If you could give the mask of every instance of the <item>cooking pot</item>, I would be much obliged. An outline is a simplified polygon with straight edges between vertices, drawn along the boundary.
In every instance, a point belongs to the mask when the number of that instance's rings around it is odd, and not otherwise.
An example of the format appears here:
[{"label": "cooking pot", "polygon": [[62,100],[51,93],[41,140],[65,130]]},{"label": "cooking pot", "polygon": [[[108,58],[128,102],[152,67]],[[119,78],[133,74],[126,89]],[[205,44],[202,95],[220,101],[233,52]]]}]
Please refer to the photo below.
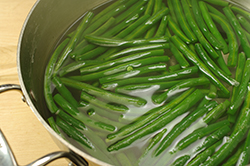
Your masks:
[{"label": "cooking pot", "polygon": [[[43,86],[44,72],[52,52],[63,33],[87,11],[108,1],[104,0],[57,0],[51,1],[45,0],[38,0],[30,12],[25,22],[19,39],[17,57],[17,64],[18,74],[20,82],[20,86],[16,85],[7,85],[0,88],[5,89],[21,89],[26,102],[43,125],[48,131],[54,139],[57,144],[64,152],[53,153],[50,155],[45,156],[53,160],[60,157],[67,157],[78,165],[82,165],[93,164],[105,166],[107,164],[85,153],[77,147],[64,140],[51,129],[46,120],[47,118],[51,116],[50,112],[47,108],[43,93]],[[246,0],[229,1],[242,6],[245,8],[250,10],[250,1]],[[51,162],[48,159],[45,163]],[[0,138],[4,139],[4,137],[0,135]]]}]

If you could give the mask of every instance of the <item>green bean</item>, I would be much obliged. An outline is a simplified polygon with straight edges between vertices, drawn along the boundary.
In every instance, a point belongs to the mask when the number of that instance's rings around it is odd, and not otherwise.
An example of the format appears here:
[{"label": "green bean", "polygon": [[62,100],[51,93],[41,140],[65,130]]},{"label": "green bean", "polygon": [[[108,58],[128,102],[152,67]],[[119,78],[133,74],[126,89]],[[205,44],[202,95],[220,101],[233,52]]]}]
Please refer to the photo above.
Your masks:
[{"label": "green bean", "polygon": [[226,120],[225,120],[207,126],[202,128],[200,128],[194,131],[187,136],[183,138],[183,139],[178,142],[173,151],[174,152],[185,149],[187,147],[197,140],[202,138],[214,132],[217,132],[222,129],[221,128],[225,126],[229,126],[230,125],[228,121]]},{"label": "green bean", "polygon": [[210,87],[209,92],[207,96],[210,98],[212,98],[212,99],[217,97],[217,88],[214,84],[210,84]]},{"label": "green bean", "polygon": [[227,44],[221,34],[217,28],[210,15],[205,2],[201,1],[199,1],[199,6],[201,10],[202,15],[206,24],[208,27],[210,31],[218,41],[222,44],[223,48],[222,50],[224,54],[228,53],[228,48]]},{"label": "green bean", "polygon": [[[158,12],[154,15],[149,18],[145,23],[139,26],[135,29],[134,27],[130,29],[131,31],[123,33],[124,32],[122,32],[117,35],[116,34],[116,38],[122,38],[122,37],[126,40],[131,40],[135,38],[139,37],[156,23],[165,15],[168,14],[169,10],[168,8],[164,8]],[[107,57],[120,50],[119,48],[112,48],[114,49],[110,49],[102,55],[99,59],[103,59],[103,57]],[[146,16],[145,14],[144,16]]]},{"label": "green bean", "polygon": [[[233,166],[237,164],[238,166],[239,164],[238,165],[237,162],[244,148],[244,144],[242,143],[233,154],[229,159],[226,159],[228,160],[224,163],[223,164],[222,166]],[[248,163],[248,162],[244,164],[245,165],[249,164]]]},{"label": "green bean", "polygon": [[85,125],[90,126],[96,129],[112,132],[113,130],[114,132],[116,128],[114,126],[100,122],[97,122],[84,115],[84,114],[79,112],[79,110],[66,101],[60,94],[56,94],[54,97],[55,102],[65,111],[71,115],[74,118],[84,123]]},{"label": "green bean", "polygon": [[[235,74],[235,80],[239,81],[237,82],[242,82],[242,78],[245,65],[246,59],[245,54],[246,53],[243,52],[239,53],[238,57],[238,61]],[[237,87],[233,87],[232,93],[231,102],[235,101],[235,99],[236,99],[238,95],[236,94],[238,94],[239,86]]]},{"label": "green bean", "polygon": [[231,6],[230,8],[235,12],[240,14],[249,20],[250,20],[250,16],[249,12],[239,7],[235,6]]},{"label": "green bean", "polygon": [[163,106],[159,107],[156,108],[149,111],[150,112],[148,115],[144,116],[144,118],[138,121],[134,121],[131,125],[128,125],[123,127],[119,130],[114,133],[108,135],[107,138],[109,140],[116,139],[114,138],[119,138],[122,136],[124,136],[138,129],[143,126],[145,126],[155,119],[160,115],[162,115],[172,109],[177,106],[177,104],[181,102],[186,98],[193,93],[194,89],[192,88],[189,90],[188,90],[178,97],[172,101]]},{"label": "green bean", "polygon": [[204,151],[199,154],[193,159],[191,159],[193,160],[186,165],[189,166],[196,166],[201,164],[199,163],[202,163],[206,161],[209,157],[210,156],[215,152],[217,147],[222,144],[222,140],[220,141],[219,141]]},{"label": "green bean", "polygon": [[111,11],[109,10],[112,10],[118,6],[124,3],[125,2],[127,1],[125,0],[119,0],[115,2],[110,5],[104,9],[96,15],[94,17],[91,21],[92,24],[94,22],[107,13]]},{"label": "green bean", "polygon": [[92,31],[91,35],[98,35],[96,36],[101,35],[106,31],[112,26],[114,26],[114,25],[116,21],[117,20],[113,17],[112,17],[110,18],[109,18],[106,22],[93,32]]},{"label": "green bean", "polygon": [[[124,29],[125,29],[140,17],[140,14],[143,12],[144,8],[142,7],[136,12],[128,16],[127,19],[126,19],[106,32],[101,36],[106,37],[110,37],[114,36],[118,33]],[[80,47],[80,46],[78,47],[70,53],[71,58],[72,57],[76,57],[77,55],[81,55],[91,50],[96,48],[97,46],[93,44],[89,44],[86,46]]]},{"label": "green bean", "polygon": [[228,114],[228,121],[233,124],[235,124],[238,118],[239,112],[236,112],[234,115]]},{"label": "green bean", "polygon": [[228,66],[225,61],[224,59],[221,51],[217,51],[217,52],[219,56],[215,61],[216,61],[218,65],[225,73],[226,74],[229,76],[232,76],[232,74],[228,67]]},{"label": "green bean", "polygon": [[236,129],[238,130],[234,130],[230,137],[220,148],[211,158],[204,163],[204,166],[213,165],[217,165],[219,164],[229,155],[242,139],[248,130],[250,126],[250,109],[248,108],[242,110],[241,109],[242,113],[240,116],[241,121],[238,121],[236,125],[240,126],[242,126]]},{"label": "green bean", "polygon": [[116,24],[119,24],[121,22],[129,15],[141,8],[148,0],[138,0],[140,1],[136,1],[136,3],[129,7],[129,10],[127,10],[122,13],[116,17]]},{"label": "green bean", "polygon": [[250,29],[250,22],[243,16],[238,14],[236,15],[240,23],[245,30],[249,33],[250,33],[249,27]]},{"label": "green bean", "polygon": [[88,138],[79,131],[75,129],[75,128],[71,126],[66,122],[61,119],[62,118],[57,117],[56,122],[57,125],[68,135],[77,141],[84,145],[88,148],[90,149],[94,149],[95,148]]},{"label": "green bean", "polygon": [[87,27],[94,14],[92,12],[88,12],[84,18],[82,20],[80,24],[76,30],[76,31],[73,36],[68,43],[58,60],[54,70],[54,73],[57,73],[59,69],[67,58],[70,52],[72,52],[72,51],[75,47],[75,46],[80,39],[80,37],[83,32]]},{"label": "green bean", "polygon": [[211,44],[215,49],[219,50],[223,49],[223,45],[221,44],[209,30],[202,16],[201,9],[199,7],[198,0],[194,0],[190,1],[192,2],[192,7],[194,15],[199,27],[203,34],[206,38]]},{"label": "green bean", "polygon": [[217,91],[218,98],[224,98],[229,99],[230,98],[230,94],[226,94],[220,90]]},{"label": "green bean", "polygon": [[238,86],[239,84],[239,82],[238,82],[224,73],[225,72],[221,70],[213,61],[206,52],[203,48],[204,47],[200,44],[198,43],[194,45],[196,46],[195,47],[197,52],[199,56],[211,71],[217,76],[221,79],[226,82],[230,85],[234,86]]},{"label": "green bean", "polygon": [[157,49],[166,49],[170,48],[170,47],[169,43],[160,44],[162,43],[158,44],[149,44],[135,47],[131,47],[127,48],[124,49],[119,52],[113,54],[103,59],[105,60],[108,61],[106,60],[111,60],[117,58],[121,57],[119,56],[124,56],[124,55],[137,52],[142,51]]},{"label": "green bean", "polygon": [[244,33],[243,29],[240,24],[236,17],[230,8],[231,7],[227,7],[223,8],[223,10],[225,14],[232,26],[234,28],[237,35],[239,39],[243,50],[248,58],[250,58],[250,45],[247,39],[247,38]]},{"label": "green bean", "polygon": [[[99,71],[92,73],[79,76],[71,76],[70,78],[80,81],[86,81],[95,80],[101,78],[105,76],[111,75],[117,73],[128,70],[130,68],[135,68],[150,64],[155,63],[163,62],[167,62],[169,59],[169,57],[165,56],[155,56],[147,58],[131,61],[132,62],[127,62],[114,67],[108,68],[109,69]],[[83,71],[85,70],[84,68],[81,70],[79,71]]]},{"label": "green bean", "polygon": [[232,102],[228,111],[228,113],[233,115],[236,112],[243,102],[245,97],[245,95],[248,89],[248,83],[250,79],[250,58],[248,58],[245,63],[242,79],[242,80],[237,93],[235,94],[237,94],[237,98]]},{"label": "green bean", "polygon": [[130,40],[141,36],[142,35],[149,29],[162,19],[162,17],[168,14],[169,13],[169,9],[165,7],[165,8],[162,9],[153,15],[142,25],[135,29],[134,30],[130,35],[126,37],[126,40]]},{"label": "green bean", "polygon": [[65,121],[74,127],[81,130],[85,130],[87,129],[85,125],[80,121],[74,118],[68,114],[64,112],[64,111],[60,109],[57,113],[58,116]]},{"label": "green bean", "polygon": [[225,94],[229,94],[230,93],[228,89],[216,78],[213,74],[203,63],[194,53],[190,50],[189,49],[185,44],[185,43],[180,40],[177,36],[173,36],[172,38],[171,36],[171,40],[175,45],[189,60],[193,62],[193,64],[197,66],[201,71],[204,74],[209,78],[209,80],[222,90]]},{"label": "green bean", "polygon": [[204,122],[208,124],[209,123],[213,120],[214,121],[215,121],[221,117],[230,105],[230,102],[227,100],[226,100],[222,103],[221,103],[216,107],[208,113],[207,114],[203,119]]},{"label": "green bean", "polygon": [[204,85],[209,84],[209,80],[208,79],[204,77],[199,77],[201,78],[194,78],[183,80],[179,83],[173,86],[166,91],[164,92],[154,99],[154,102],[159,104],[160,103],[161,103],[166,100],[170,97],[175,94],[182,89],[193,87],[200,85]]},{"label": "green bean", "polygon": [[[242,145],[244,145],[241,152],[240,153],[239,158],[237,155],[236,159],[237,165],[242,166],[247,165],[249,163],[250,159],[249,155],[250,153],[250,132],[248,131],[247,137],[244,144]],[[240,152],[240,147],[239,150]]]},{"label": "green bean", "polygon": [[[155,25],[151,27],[147,32],[144,38],[147,39],[153,37],[155,33],[158,26],[159,25]],[[152,15],[156,14],[161,8],[162,6],[162,0],[155,0],[153,11],[153,14]]]},{"label": "green bean", "polygon": [[[91,119],[95,120],[96,121],[102,122],[103,123],[112,125],[116,127],[116,128],[120,128],[125,125],[122,124],[122,123],[114,121],[100,115],[96,112],[96,111],[95,109],[92,115],[90,115]],[[109,114],[113,114],[111,113],[109,112]],[[110,115],[105,115],[108,116]]]},{"label": "green bean", "polygon": [[229,55],[227,63],[229,67],[235,67],[237,63],[238,47],[238,43],[236,35],[230,24],[224,19],[223,18],[212,13],[210,13],[211,17],[218,23],[219,23],[224,31],[227,35],[227,37],[229,41],[229,46],[228,44],[229,51]]},{"label": "green bean", "polygon": [[168,0],[167,3],[168,9],[169,7],[170,15],[175,23],[179,26],[178,23],[176,15],[174,9],[173,5],[173,1],[172,0]]},{"label": "green bean", "polygon": [[249,33],[245,30],[243,28],[244,33],[246,36],[248,40],[249,42],[250,40],[250,33]]},{"label": "green bean", "polygon": [[[80,48],[84,47],[89,43],[84,39],[83,39],[75,46],[75,50],[79,50]],[[72,53],[71,57],[74,57],[73,53],[73,49],[72,51]],[[69,53],[69,55],[70,55],[70,54]]]},{"label": "green bean", "polygon": [[149,0],[149,3],[148,1],[147,6],[144,14],[146,15],[147,14],[151,15],[152,13],[153,8],[154,4],[154,0]]},{"label": "green bean", "polygon": [[[198,106],[196,107],[199,108],[200,108],[207,104],[210,100],[211,101],[210,97],[209,99],[208,96],[205,96]],[[199,90],[202,91],[201,89]],[[202,92],[202,93],[203,93],[204,92]],[[207,94],[208,94],[208,93],[207,92]]]},{"label": "green bean", "polygon": [[186,17],[187,21],[189,24],[194,33],[199,41],[203,46],[209,54],[211,56],[215,59],[219,57],[219,56],[215,50],[207,40],[204,36],[196,22],[195,19],[194,19],[190,9],[188,5],[188,4],[187,0],[181,0],[182,4]]},{"label": "green bean", "polygon": [[145,11],[145,7],[142,6],[142,7],[138,9],[133,13],[130,15],[123,21],[118,24],[115,24],[117,25],[108,31],[104,33],[106,34],[101,35],[104,37],[110,37],[115,36],[120,32],[127,28],[128,27],[141,17],[140,15]]},{"label": "green bean", "polygon": [[168,147],[169,147],[176,137],[182,133],[185,130],[195,121],[202,116],[209,110],[213,109],[217,104],[215,101],[212,101],[205,106],[201,108],[199,108],[192,112],[184,118],[177,124],[173,127],[171,131],[165,136],[158,146],[154,152],[154,156],[158,156],[160,154]]},{"label": "green bean", "polygon": [[127,112],[128,110],[128,108],[124,108],[118,107],[115,106],[104,102],[90,95],[83,91],[81,93],[81,99],[86,101],[94,105],[104,109],[112,112],[114,111],[123,112]]},{"label": "green bean", "polygon": [[65,84],[64,86],[61,81],[58,77],[54,77],[52,80],[52,81],[56,88],[59,93],[70,103],[75,107],[78,107],[78,103],[71,93],[67,88],[66,86],[65,88]]},{"label": "green bean", "polygon": [[134,46],[147,44],[154,43],[164,43],[168,42],[168,38],[166,37],[153,38],[147,39],[141,39],[129,40],[125,40],[109,38],[102,37],[89,35],[87,35],[86,34],[85,39],[94,44],[106,47],[114,47],[127,46],[125,47]]},{"label": "green bean", "polygon": [[45,100],[47,104],[47,106],[51,113],[56,113],[58,110],[58,108],[56,104],[54,103],[52,93],[51,85],[52,81],[51,80],[53,75],[55,63],[56,63],[58,57],[63,50],[66,45],[68,44],[69,40],[67,37],[59,46],[58,46],[52,55],[48,63],[45,71],[44,84],[44,92]]},{"label": "green bean", "polygon": [[187,22],[185,17],[183,11],[181,4],[179,0],[175,0],[171,1],[173,2],[174,9],[176,16],[176,17],[181,28],[189,39],[191,40],[191,43],[193,43],[197,42],[197,39],[195,35],[192,31],[188,23]]},{"label": "green bean", "polygon": [[131,71],[126,71],[115,74],[108,76],[100,78],[99,80],[101,84],[112,82],[116,81],[133,77],[138,76],[140,76],[144,74],[155,72],[161,72],[166,71],[166,64],[162,63],[158,64],[154,64],[141,67],[132,69]]},{"label": "green bean", "polygon": [[192,75],[198,72],[198,68],[195,66],[187,68],[180,70],[179,70],[175,72],[164,74],[153,76],[138,77],[126,79],[127,80],[122,80],[110,83],[104,84],[102,86],[103,89],[112,89],[117,87],[118,86],[126,85],[136,83],[151,83],[156,82],[171,81],[185,77]]},{"label": "green bean", "polygon": [[189,44],[188,46],[190,49],[191,50],[195,53],[196,51],[194,45],[195,44]]},{"label": "green bean", "polygon": [[225,21],[227,22],[228,21],[225,15],[216,8],[210,5],[211,4],[206,4],[206,5],[208,9],[212,14],[217,16],[221,18]]},{"label": "green bean", "polygon": [[[106,21],[106,22],[93,32],[92,31],[91,35],[101,35],[106,31],[112,26],[114,25],[116,21],[114,17],[111,17],[110,19]],[[80,48],[79,47],[74,50],[69,54],[72,59],[74,59],[76,56],[84,53],[91,50],[92,49],[93,49],[97,46],[90,44],[89,44],[85,46]]]},{"label": "green bean", "polygon": [[100,65],[94,65],[84,68],[81,69],[81,74],[84,74],[93,72],[97,72],[111,67],[119,65],[123,63],[144,58],[156,56],[160,56],[164,54],[164,50],[162,49],[156,49],[158,50],[153,50],[149,51],[141,52],[129,55],[113,60],[107,61],[103,63]]},{"label": "green bean", "polygon": [[[117,7],[112,9],[112,10],[107,13],[103,15],[96,21],[90,24],[86,30],[82,33],[81,38],[82,41],[76,46],[77,49],[87,45],[87,44],[86,40],[83,40],[85,35],[88,34],[92,33],[94,31],[100,27],[105,22],[109,19],[111,18],[109,17],[115,16],[123,12],[124,11],[130,6],[134,3],[135,3],[135,0],[130,0],[132,1],[127,1],[126,3],[122,4],[121,5]],[[123,21],[121,20],[119,20],[119,21]],[[118,19],[117,21],[118,23]]]},{"label": "green bean", "polygon": [[82,82],[75,81],[71,79],[63,78],[61,78],[61,80],[65,85],[79,90],[83,90],[90,94],[103,99],[114,102],[126,105],[132,105],[130,104],[137,106],[142,106],[146,104],[146,101],[143,99],[135,97],[118,94],[112,93],[90,85]]},{"label": "green bean", "polygon": [[[223,6],[228,6],[229,4],[230,3],[223,0],[203,0],[204,1],[205,1],[214,5]],[[200,1],[202,1],[200,0],[198,0]]]},{"label": "green bean", "polygon": [[164,129],[158,133],[153,137],[151,138],[146,149],[145,148],[144,152],[142,156],[145,156],[156,144],[160,142],[160,141],[167,131],[166,127],[165,129]]},{"label": "green bean", "polygon": [[168,18],[167,14],[166,16],[163,16],[159,26],[154,37],[157,37],[164,36],[166,31],[168,21],[167,17]]},{"label": "green bean", "polygon": [[228,126],[226,125],[222,127],[210,135],[206,137],[206,138],[202,144],[197,147],[196,150],[199,151],[207,148],[211,146],[215,143],[220,140],[231,131],[231,128]]},{"label": "green bean", "polygon": [[114,17],[123,12],[127,10],[130,6],[136,2],[136,0],[133,0],[129,1],[124,1],[126,2],[114,8],[105,14],[100,17],[99,19],[94,22],[91,23],[88,27],[82,34],[83,38],[86,34],[89,34],[96,30],[99,27],[105,22],[109,19],[111,18],[109,17]]},{"label": "green bean", "polygon": [[172,166],[178,166],[185,165],[187,161],[191,158],[190,155],[184,155],[180,157],[175,160],[171,165]]},{"label": "green bean", "polygon": [[[228,126],[223,126],[218,130],[214,132],[205,138],[200,141],[199,140],[199,144],[195,146],[190,146],[191,150],[188,150],[189,154],[185,153],[185,155],[190,155],[188,156],[193,157],[192,154],[196,154],[210,147],[215,143],[220,140],[227,134],[230,132],[230,127]],[[157,165],[169,165],[169,160],[171,159],[175,159],[172,157],[177,157],[177,153],[173,152],[171,148],[171,152],[170,150],[169,153],[166,153],[161,156],[160,161],[159,159],[155,160],[157,163]],[[155,165],[151,163],[150,161],[150,165]],[[171,155],[170,157],[169,159],[169,155]]]},{"label": "green bean", "polygon": [[67,74],[77,70],[83,67],[94,65],[103,63],[101,61],[93,60],[87,60],[85,61],[77,62],[73,62],[66,66],[60,69],[59,74],[59,76],[63,76]]},{"label": "green bean", "polygon": [[[123,38],[131,36],[131,34],[135,29],[140,27],[140,26],[145,24],[145,23],[150,17],[150,15],[144,15],[135,22],[119,33],[112,39],[115,40],[119,40]],[[98,52],[99,54],[103,52],[106,51],[106,52],[102,54],[102,55],[98,57],[98,59],[102,59],[101,60],[115,53],[120,51],[122,49],[120,48],[113,48],[109,49],[106,47],[101,47],[101,52],[100,51]]]},{"label": "green bean", "polygon": [[181,69],[181,68],[180,64],[176,64],[176,65],[169,66],[169,70],[168,68],[169,72],[173,72]]},{"label": "green bean", "polygon": [[91,104],[89,105],[90,109],[93,108],[95,112],[94,114],[97,115],[101,115],[99,116],[105,117],[113,121],[118,121],[121,114],[117,112],[117,113],[114,112],[114,110],[112,114],[108,111],[104,109],[102,109],[92,104]]},{"label": "green bean", "polygon": [[168,17],[168,27],[172,30],[174,34],[181,38],[185,43],[190,44],[192,42],[182,31],[174,21],[171,17]]},{"label": "green bean", "polygon": [[[107,56],[106,54],[110,55],[109,54],[109,53],[111,49],[109,51],[107,47],[98,47],[94,49],[81,55],[78,55],[76,58],[76,60],[82,60],[90,58],[93,58],[105,52],[104,54],[97,58],[102,60],[103,58]],[[115,35],[115,38],[122,38],[127,35],[137,27],[147,20],[150,16],[148,15],[144,15],[124,29],[125,30],[120,31],[119,33]],[[102,36],[105,38],[106,38],[106,35]],[[114,53],[113,50],[112,53]],[[116,49],[115,50],[116,52]]]},{"label": "green bean", "polygon": [[111,152],[112,151],[118,150],[125,147],[130,145],[132,143],[138,139],[143,137],[151,133],[160,129],[177,117],[181,115],[191,108],[194,105],[203,97],[203,94],[198,90],[195,91],[185,99],[174,108],[170,111],[159,118],[153,122],[146,126],[142,129],[135,132],[129,136],[124,138],[125,139],[120,140],[114,144],[111,145],[106,149]]},{"label": "green bean", "polygon": [[173,43],[168,44],[170,45],[170,50],[173,54],[178,63],[180,64],[181,68],[185,68],[190,66],[189,62],[187,61],[181,52],[177,49]]},{"label": "green bean", "polygon": [[241,126],[237,124],[241,124],[239,122],[244,120],[244,118],[241,114],[245,112],[243,111],[249,108],[250,108],[250,99],[249,101],[250,97],[250,84],[248,84],[248,88],[247,86],[248,90],[246,96],[246,98],[243,104],[239,110],[238,112],[239,114],[239,118],[238,116],[237,121],[235,125],[234,126],[234,131],[237,131]]},{"label": "green bean", "polygon": [[79,105],[79,107],[88,107],[90,104],[88,102],[80,100]]},{"label": "green bean", "polygon": [[114,90],[119,93],[123,93],[127,94],[133,91],[133,90],[144,89],[149,88],[153,86],[159,86],[159,89],[157,90],[162,90],[167,89],[173,86],[181,81],[182,80],[178,80],[176,81],[159,82],[147,83],[136,84],[124,85],[126,86],[118,87]]},{"label": "green bean", "polygon": [[165,36],[170,38],[172,36],[169,28],[167,27],[166,26]]},{"label": "green bean", "polygon": [[50,126],[59,136],[66,140],[66,139],[59,129],[53,117],[50,117],[47,119]]},{"label": "green bean", "polygon": [[137,20],[137,21],[132,24],[122,31],[120,32],[115,36],[114,35],[114,39],[119,39],[126,38],[131,35],[132,32],[136,29],[145,24],[151,17],[151,16],[147,14],[142,16]]}]

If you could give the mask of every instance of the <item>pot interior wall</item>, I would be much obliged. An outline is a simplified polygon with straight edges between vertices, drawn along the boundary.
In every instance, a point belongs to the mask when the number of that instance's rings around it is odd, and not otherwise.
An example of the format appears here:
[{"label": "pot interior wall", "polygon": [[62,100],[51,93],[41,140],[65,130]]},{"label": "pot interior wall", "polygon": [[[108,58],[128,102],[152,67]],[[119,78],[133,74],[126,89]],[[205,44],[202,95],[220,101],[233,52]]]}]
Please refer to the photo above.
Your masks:
[{"label": "pot interior wall", "polygon": [[50,115],[45,102],[43,95],[43,86],[44,72],[49,59],[56,45],[60,38],[63,34],[69,27],[71,25],[87,11],[101,4],[104,0],[55,0],[57,1],[39,0],[29,17],[24,27],[23,34],[21,34],[21,41],[19,53],[20,69],[21,79],[25,87],[25,90],[29,96],[36,110],[41,114],[44,119],[47,119]]}]

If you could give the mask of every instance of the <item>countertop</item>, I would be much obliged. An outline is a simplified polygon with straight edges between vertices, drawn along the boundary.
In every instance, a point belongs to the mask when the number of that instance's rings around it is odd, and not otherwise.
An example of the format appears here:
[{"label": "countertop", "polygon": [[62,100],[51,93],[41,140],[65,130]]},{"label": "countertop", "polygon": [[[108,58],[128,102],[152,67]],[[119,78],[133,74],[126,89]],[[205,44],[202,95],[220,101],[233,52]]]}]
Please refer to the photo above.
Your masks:
[{"label": "countertop", "polygon": [[[48,153],[60,150],[54,142],[48,132],[38,120],[29,107],[21,99],[21,94],[17,91],[8,91],[0,94],[0,127],[7,139],[14,153],[19,165],[25,165]],[[16,63],[16,59],[17,45],[20,32],[25,19],[33,5],[35,4],[36,0],[0,0],[0,85],[10,83],[19,84]],[[53,162],[48,165],[59,166],[68,165],[68,163],[64,158]]]}]

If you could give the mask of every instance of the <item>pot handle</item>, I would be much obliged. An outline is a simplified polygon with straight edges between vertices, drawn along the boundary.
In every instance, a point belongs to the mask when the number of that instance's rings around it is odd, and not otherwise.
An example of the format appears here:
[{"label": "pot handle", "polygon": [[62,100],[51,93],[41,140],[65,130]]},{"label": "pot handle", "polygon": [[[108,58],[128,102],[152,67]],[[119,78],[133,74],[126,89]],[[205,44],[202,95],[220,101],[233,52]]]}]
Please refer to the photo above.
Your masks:
[{"label": "pot handle", "polygon": [[[82,158],[78,156],[73,154],[73,152],[59,151],[55,152],[53,152],[42,157],[27,165],[28,166],[44,166],[57,159],[61,158],[65,158],[69,159],[72,163],[78,166],[88,166],[88,163]],[[0,165],[9,166],[18,166],[18,165],[10,147],[3,133],[0,128]],[[0,93],[10,90],[18,90],[22,93],[20,85],[14,84],[3,84],[5,85],[0,85]],[[22,97],[23,101],[25,101],[24,98],[25,97]]]},{"label": "pot handle", "polygon": [[[57,159],[62,158],[68,158],[70,161],[78,166],[87,166],[88,164],[85,160],[69,152],[59,151],[58,151],[46,155],[42,157],[27,165],[28,166],[44,166]],[[0,129],[0,146],[1,144],[0,151],[0,165],[9,166],[18,166],[18,165],[13,154],[11,149],[4,135]]]}]

